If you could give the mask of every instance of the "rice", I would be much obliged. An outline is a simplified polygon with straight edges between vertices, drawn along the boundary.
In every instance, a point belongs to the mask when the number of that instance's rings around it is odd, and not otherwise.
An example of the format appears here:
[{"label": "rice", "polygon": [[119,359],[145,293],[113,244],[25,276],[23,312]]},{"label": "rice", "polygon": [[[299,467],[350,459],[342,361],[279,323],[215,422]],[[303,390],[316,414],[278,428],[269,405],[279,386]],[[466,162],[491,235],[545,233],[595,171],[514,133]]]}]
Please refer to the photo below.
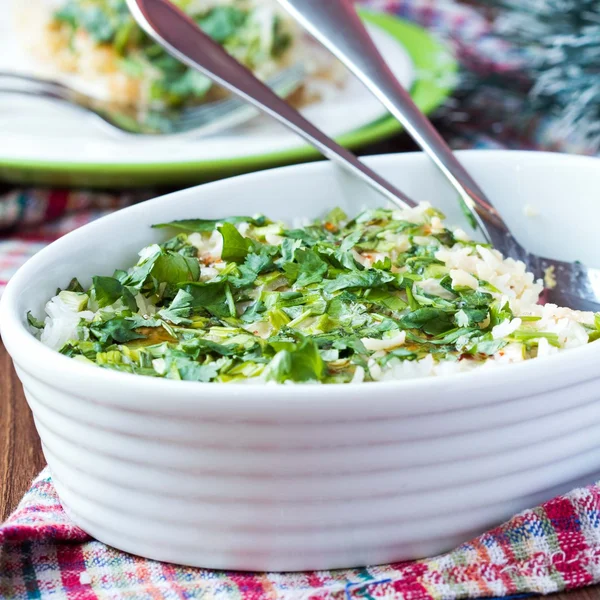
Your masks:
[{"label": "rice", "polygon": [[[66,4],[66,0],[32,0],[17,6],[17,29],[24,48],[36,62],[35,67],[43,76],[63,79],[70,85],[101,100],[113,102],[138,109],[140,118],[144,118],[147,109],[164,109],[166,94],[157,97],[155,90],[163,75],[159,68],[145,58],[133,45],[126,55],[116,49],[112,42],[98,42],[82,25],[72,30],[56,17],[57,11]],[[183,5],[187,14],[200,14],[215,8],[231,6],[250,11],[250,20],[257,33],[261,47],[253,53],[261,58],[258,64],[247,64],[260,79],[268,80],[292,65],[301,64],[306,72],[306,83],[289,98],[295,104],[303,105],[333,96],[348,76],[342,65],[320,46],[306,36],[275,0],[195,0]],[[268,57],[273,46],[273,19],[278,18],[291,40],[290,46],[281,55]],[[217,101],[227,94],[217,86],[212,86],[204,98],[189,97],[185,100],[193,103]],[[236,58],[246,65],[246,57],[240,54],[244,48],[239,44],[230,49]],[[137,64],[135,68],[125,66],[128,62]],[[82,6],[86,0],[79,0]]]},{"label": "rice", "polygon": [[[141,250],[139,263],[121,276],[121,282],[131,282],[144,266],[173,247],[198,261],[197,285],[211,287],[227,281],[230,312],[221,317],[210,308],[215,299],[200,307],[200,314],[210,313],[208,318],[173,312],[182,290],[194,291],[182,283],[177,297],[168,296],[168,285],[152,278],[141,281],[134,299],[137,314],[130,315],[126,295],[100,307],[96,289],[61,292],[47,303],[45,322],[39,339],[49,347],[102,366],[136,373],[139,356],[123,341],[96,350],[91,340],[101,337],[96,328],[123,314],[137,322],[141,330],[167,331],[154,340],[147,364],[155,376],[186,379],[190,374],[178,371],[169,353],[183,345],[184,355],[191,341],[212,344],[199,366],[211,369],[208,380],[259,383],[272,382],[276,370],[279,384],[300,381],[325,383],[406,380],[492,368],[545,357],[585,345],[600,337],[600,320],[597,315],[551,304],[539,304],[544,282],[535,279],[522,262],[506,258],[492,248],[470,241],[465,231],[445,228],[441,215],[425,202],[416,208],[403,210],[369,209],[350,221],[336,208],[334,216],[293,231],[262,217],[251,222],[234,217],[236,237],[252,240],[255,264],[272,265],[261,275],[257,275],[239,291],[234,290],[244,264],[223,257],[232,251],[218,221],[212,230],[186,231],[163,245],[155,244]],[[303,346],[302,369],[313,360],[316,375],[297,380],[282,370],[289,369],[295,347]],[[314,266],[305,272],[308,283],[300,285],[297,272],[312,246],[324,257],[335,257],[328,267],[316,254]],[[432,311],[442,329],[428,328],[418,320]],[[234,360],[230,350],[212,357],[210,348],[233,348],[237,343],[242,349]],[[276,354],[259,355],[273,343]],[[310,301],[322,307],[314,313]],[[367,283],[377,276],[383,283]],[[344,277],[352,277],[353,283],[346,285]],[[412,266],[423,260],[424,268]]]}]

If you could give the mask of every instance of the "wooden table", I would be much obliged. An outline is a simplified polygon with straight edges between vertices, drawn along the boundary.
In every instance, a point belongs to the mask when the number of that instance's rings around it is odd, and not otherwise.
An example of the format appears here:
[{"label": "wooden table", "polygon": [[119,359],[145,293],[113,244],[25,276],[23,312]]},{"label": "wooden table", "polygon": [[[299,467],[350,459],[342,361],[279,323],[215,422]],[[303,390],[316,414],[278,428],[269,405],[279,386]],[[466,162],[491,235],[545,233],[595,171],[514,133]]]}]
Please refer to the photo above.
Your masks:
[{"label": "wooden table", "polygon": [[39,438],[34,426],[32,415],[28,407],[20,383],[4,346],[0,341],[0,522],[4,520],[16,506],[33,479],[45,465]]},{"label": "wooden table", "polygon": [[[34,425],[31,413],[26,403],[21,386],[4,346],[0,340],[0,522],[4,520],[14,509],[34,478],[45,465],[39,438]],[[410,140],[402,137],[377,144],[367,148],[364,154],[373,154],[411,150],[416,149]],[[600,600],[600,585],[576,592],[554,595],[555,600]]]}]

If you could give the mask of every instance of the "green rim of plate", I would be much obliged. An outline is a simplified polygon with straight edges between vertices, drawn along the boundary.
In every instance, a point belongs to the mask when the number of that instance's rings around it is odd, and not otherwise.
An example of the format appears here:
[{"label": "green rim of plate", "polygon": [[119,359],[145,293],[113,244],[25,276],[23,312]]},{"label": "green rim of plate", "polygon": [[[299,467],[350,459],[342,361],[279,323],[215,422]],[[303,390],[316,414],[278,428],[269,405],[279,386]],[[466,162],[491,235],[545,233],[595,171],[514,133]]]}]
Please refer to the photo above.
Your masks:
[{"label": "green rim of plate", "polygon": [[[145,187],[161,185],[178,185],[196,183],[276,166],[319,159],[321,155],[310,146],[301,146],[292,149],[265,154],[222,159],[167,163],[101,163],[28,160],[0,158],[0,179],[16,183],[97,187]],[[439,107],[453,91],[458,65],[446,47],[421,27],[388,14],[361,10],[361,18],[386,32],[402,44],[414,64],[415,80],[411,90],[411,96],[419,108],[427,115]],[[367,125],[338,137],[337,142],[350,149],[356,149],[370,143],[386,139],[403,129],[396,119],[390,116],[385,116]]]}]

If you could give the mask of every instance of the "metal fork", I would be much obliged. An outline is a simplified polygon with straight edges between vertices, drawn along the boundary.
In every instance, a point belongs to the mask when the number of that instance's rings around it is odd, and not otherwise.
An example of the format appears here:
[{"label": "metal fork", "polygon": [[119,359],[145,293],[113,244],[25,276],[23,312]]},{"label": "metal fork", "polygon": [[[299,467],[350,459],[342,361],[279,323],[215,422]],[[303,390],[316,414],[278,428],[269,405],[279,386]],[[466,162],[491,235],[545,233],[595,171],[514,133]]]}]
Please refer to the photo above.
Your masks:
[{"label": "metal fork", "polygon": [[[72,88],[61,82],[18,73],[0,71],[0,94],[19,94],[57,101],[67,104],[76,109],[94,115],[101,125],[113,132],[141,135],[202,136],[216,133],[243,123],[258,115],[259,111],[242,100],[235,97],[198,105],[160,110],[143,110],[113,102],[103,101]],[[305,78],[305,69],[300,63],[281,71],[266,83],[280,96],[287,97],[299,89]]]},{"label": "metal fork", "polygon": [[[126,0],[137,23],[159,44],[172,55],[271,116],[305,139],[325,156],[359,177],[400,207],[415,206],[415,202],[312,124],[295,109],[277,95],[210,38],[183,12],[167,0]],[[500,216],[449,150],[443,156],[443,163],[436,153],[441,144],[447,148],[436,131],[426,120],[429,152],[456,178],[455,186],[471,207],[475,201],[478,208],[477,219],[489,240],[506,255],[522,260],[537,276],[543,276],[544,269],[554,266],[558,287],[551,291],[551,301],[579,309],[600,310],[600,271],[569,263],[537,257],[528,253],[514,240]],[[353,28],[352,15],[358,19],[348,3],[343,4],[337,0],[296,0],[285,4],[290,6],[313,7],[317,16],[324,19],[343,47],[343,40],[356,41],[356,46],[350,44],[359,55],[366,56],[370,51],[366,40],[362,39],[363,26]],[[391,80],[383,79],[396,90],[406,93],[391,74]],[[389,70],[381,58],[381,62],[369,63],[369,69],[374,63],[384,75]],[[338,15],[328,10],[332,7],[339,7]],[[313,30],[322,40],[319,26]],[[404,122],[404,113],[395,109],[394,114],[402,116]]]},{"label": "metal fork", "polygon": [[600,311],[600,269],[586,267],[580,263],[571,263],[539,256],[528,252],[514,237],[506,224],[487,196],[472,177],[456,158],[452,151],[427,118],[414,103],[409,93],[404,89],[380,54],[349,0],[278,0],[292,16],[327,48],[376,96],[392,115],[398,119],[408,132],[439,168],[459,194],[488,242],[505,255],[522,261],[535,276],[542,279],[549,269],[556,281],[556,285],[545,291],[545,300],[560,305],[582,310]]}]

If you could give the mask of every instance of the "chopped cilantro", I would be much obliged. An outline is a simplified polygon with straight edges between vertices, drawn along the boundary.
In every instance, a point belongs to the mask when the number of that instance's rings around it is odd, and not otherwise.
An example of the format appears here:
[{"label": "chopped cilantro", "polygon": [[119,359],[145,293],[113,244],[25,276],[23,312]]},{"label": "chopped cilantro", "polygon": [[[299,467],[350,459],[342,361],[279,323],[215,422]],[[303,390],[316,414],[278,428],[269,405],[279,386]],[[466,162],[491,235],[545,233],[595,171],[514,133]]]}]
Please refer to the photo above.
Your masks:
[{"label": "chopped cilantro", "polygon": [[197,281],[200,274],[200,267],[197,259],[189,257],[173,252],[167,252],[160,255],[154,263],[151,271],[151,275],[160,281],[175,285],[187,281]]},{"label": "chopped cilantro", "polygon": [[[103,56],[102,64],[120,70],[123,75],[132,79],[140,89],[139,101],[148,98],[160,108],[184,104],[195,104],[207,100],[214,85],[209,79],[170,56],[137,25],[128,10],[126,0],[65,0],[52,14],[51,32],[56,32],[57,43],[64,44],[64,50],[81,57],[82,49],[72,41],[88,35],[90,42],[102,48]],[[181,1],[176,2],[207,34],[249,68],[256,71],[270,69],[282,62],[292,40],[291,27],[270,7],[246,5],[238,2],[205,8],[202,3]],[[111,64],[111,51],[114,51],[114,60]]]},{"label": "chopped cilantro", "polygon": [[235,35],[244,24],[248,17],[248,13],[240,8],[225,5],[215,7],[196,21],[202,30],[220,44],[224,44]]},{"label": "chopped cilantro", "polygon": [[320,381],[325,371],[325,365],[318,348],[314,341],[306,339],[296,345],[291,345],[290,349],[282,349],[276,354],[267,367],[266,377],[267,381],[275,381],[282,383],[289,381],[301,382],[314,381]]},{"label": "chopped cilantro", "polygon": [[192,322],[187,318],[190,316],[193,309],[194,296],[188,292],[182,289],[180,289],[168,308],[161,309],[158,313],[160,317],[176,325],[189,324]]},{"label": "chopped cilantro", "polygon": [[419,329],[428,334],[435,335],[445,332],[453,328],[452,315],[446,311],[430,307],[423,307],[407,314],[400,319],[401,326],[406,329]]},{"label": "chopped cilantro", "polygon": [[225,223],[217,228],[223,239],[222,259],[226,261],[231,261],[240,262],[244,260],[250,251],[252,244],[251,240],[241,235],[238,231],[235,226],[230,223]]},{"label": "chopped cilantro", "polygon": [[91,333],[96,337],[101,344],[114,343],[124,343],[145,338],[144,335],[135,331],[136,325],[135,321],[129,320],[124,317],[116,317],[101,323],[93,324],[90,328]]},{"label": "chopped cilantro", "polygon": [[244,287],[252,285],[256,280],[259,274],[269,268],[272,263],[272,259],[270,255],[264,252],[259,254],[253,253],[248,254],[243,264],[239,266],[240,277],[231,277],[229,278],[232,284],[236,287]]},{"label": "chopped cilantro", "polygon": [[96,276],[92,278],[93,284],[93,293],[99,307],[102,308],[113,304],[123,295],[123,286],[120,281],[112,277]]},{"label": "chopped cilantro", "polygon": [[[262,216],[182,220],[158,226],[175,230],[176,236],[141,250],[137,263],[110,276],[96,276],[87,290],[74,278],[66,289],[57,291],[55,311],[70,311],[79,322],[67,319],[75,334],[57,350],[79,361],[122,372],[196,382],[233,382],[248,379],[278,382],[348,383],[355,377],[371,382],[403,362],[430,361],[469,368],[500,357],[537,358],[541,339],[560,349],[564,343],[555,332],[544,331],[542,312],[530,307],[523,316],[515,315],[509,295],[480,278],[477,290],[454,288],[449,273],[454,266],[443,261],[444,252],[455,249],[475,262],[477,246],[456,239],[449,230],[431,226],[440,213],[425,207],[417,219],[413,213],[404,218],[387,209],[366,210],[350,221],[341,210],[331,211],[326,218],[299,229],[289,229]],[[600,339],[600,314],[592,322],[587,317],[582,326],[591,341]],[[38,333],[55,324],[51,317],[44,322],[27,313],[27,321]],[[505,290],[502,276],[491,280]],[[517,316],[522,322],[516,329],[510,325]],[[498,338],[503,328],[511,332]]]},{"label": "chopped cilantro", "polygon": [[227,303],[226,283],[222,282],[217,282],[209,283],[197,282],[199,283],[187,284],[182,289],[192,296],[191,305],[193,309],[206,311],[216,317],[224,317],[229,316],[230,312]]},{"label": "chopped cilantro", "polygon": [[393,275],[383,271],[371,270],[367,271],[359,271],[342,273],[333,280],[328,281],[324,287],[326,292],[331,293],[350,288],[373,288],[378,287],[390,282],[397,281]]},{"label": "chopped cilantro", "polygon": [[288,262],[284,267],[284,271],[290,280],[298,287],[304,287],[314,283],[320,283],[328,269],[328,265],[319,256],[314,250],[309,249],[305,250],[301,249],[297,249],[294,254],[294,262]]},{"label": "chopped cilantro", "polygon": [[44,321],[38,319],[34,317],[30,310],[28,311],[26,316],[28,324],[32,327],[36,329],[43,329],[45,325]]},{"label": "chopped cilantro", "polygon": [[178,220],[166,223],[153,225],[154,228],[171,228],[193,233],[209,233],[216,229],[218,224],[228,223],[233,224],[243,223],[247,222],[258,226],[264,224],[264,217],[255,219],[248,217],[239,216],[241,217],[230,217],[219,219],[196,219]]}]

